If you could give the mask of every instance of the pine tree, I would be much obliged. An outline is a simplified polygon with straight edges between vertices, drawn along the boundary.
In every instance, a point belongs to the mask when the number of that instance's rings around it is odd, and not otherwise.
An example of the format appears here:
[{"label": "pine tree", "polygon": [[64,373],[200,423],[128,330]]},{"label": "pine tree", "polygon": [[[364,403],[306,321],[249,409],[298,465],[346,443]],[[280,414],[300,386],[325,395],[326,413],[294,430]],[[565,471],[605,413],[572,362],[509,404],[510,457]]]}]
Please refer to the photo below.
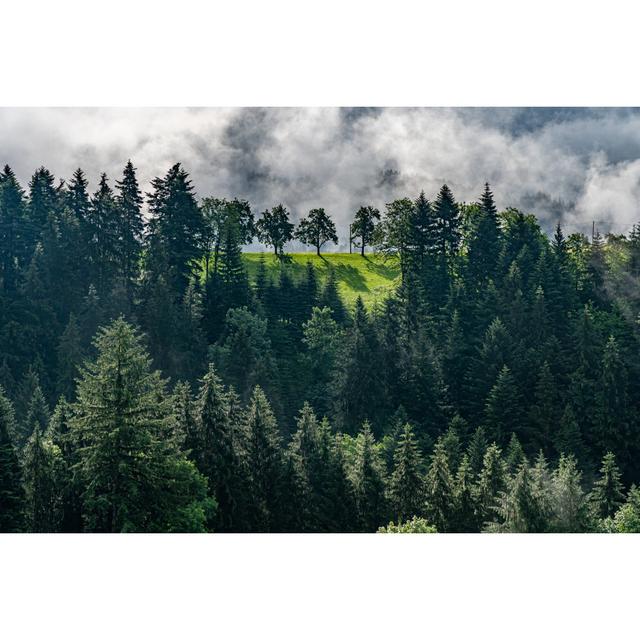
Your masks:
[{"label": "pine tree", "polygon": [[456,475],[454,487],[454,498],[455,510],[454,523],[452,530],[456,532],[474,532],[478,531],[477,512],[478,507],[474,482],[474,475],[467,454],[463,456]]},{"label": "pine tree", "polygon": [[514,477],[510,480],[508,490],[502,494],[498,507],[498,513],[502,521],[499,527],[500,531],[515,533],[540,533],[548,530],[549,524],[540,498],[535,489],[531,470],[525,462],[520,467]]},{"label": "pine tree", "polygon": [[280,524],[280,515],[283,510],[283,501],[287,497],[282,495],[282,489],[284,468],[280,437],[276,421],[268,401],[261,388],[256,386],[251,397],[247,417],[247,457],[250,474],[250,490],[249,494],[250,506],[251,530],[261,532],[278,531]]},{"label": "pine tree", "polygon": [[378,410],[381,404],[382,389],[378,362],[379,344],[361,298],[356,301],[353,319],[353,324],[345,340],[346,352],[342,358],[341,367],[336,371],[335,392],[336,412],[340,427],[347,432],[353,432],[354,428],[365,421],[379,418]]},{"label": "pine tree", "polygon": [[345,306],[338,292],[338,288],[336,274],[334,268],[329,268],[326,282],[319,301],[320,307],[327,307],[331,309],[334,319],[340,324],[344,324],[348,316]]},{"label": "pine tree", "polygon": [[18,286],[18,277],[20,266],[26,263],[28,242],[25,242],[24,234],[25,210],[24,192],[8,164],[0,175],[0,292],[14,293]]},{"label": "pine tree", "polygon": [[76,466],[79,460],[78,450],[81,445],[74,436],[71,430],[72,408],[63,395],[57,403],[45,434],[46,441],[50,443],[50,450],[53,454],[55,485],[55,499],[60,510],[57,514],[59,531],[66,533],[82,531],[82,500],[81,496],[82,488],[79,482]]},{"label": "pine tree", "polygon": [[221,531],[229,530],[233,525],[233,518],[235,507],[235,498],[233,488],[233,475],[236,462],[232,430],[228,418],[227,398],[220,379],[215,372],[213,365],[209,365],[209,370],[202,380],[199,394],[195,403],[195,414],[198,437],[197,445],[193,449],[192,454],[200,471],[208,480],[210,490],[214,496],[218,505],[216,530]]},{"label": "pine tree", "polygon": [[598,427],[596,436],[599,451],[613,451],[617,457],[626,461],[626,451],[628,444],[628,375],[617,342],[612,335],[607,342],[603,355],[598,397],[597,422]]},{"label": "pine tree", "polygon": [[142,242],[144,230],[144,220],[142,214],[142,207],[143,199],[136,176],[136,170],[130,159],[124,167],[122,180],[116,181],[116,202],[118,210],[117,224],[118,228],[118,243],[116,249],[117,258],[116,263],[119,269],[119,276],[123,284],[128,300],[132,302],[139,274],[139,266],[142,250]]},{"label": "pine tree", "polygon": [[561,455],[557,468],[552,472],[551,487],[553,515],[552,524],[552,530],[558,532],[576,533],[589,530],[588,503],[581,485],[582,475],[578,469],[575,458],[571,455],[567,456]]},{"label": "pine tree", "polygon": [[59,472],[59,468],[62,462],[59,448],[46,439],[40,426],[36,425],[26,444],[24,452],[24,471],[26,520],[28,531],[38,533],[51,533],[59,531],[63,515],[63,510]]},{"label": "pine tree", "polygon": [[506,466],[501,456],[501,451],[495,443],[488,446],[484,456],[482,469],[478,481],[479,514],[482,522],[490,522],[495,519],[499,496],[506,489],[507,477],[507,473]]},{"label": "pine tree", "polygon": [[519,469],[521,465],[527,461],[523,448],[518,438],[515,433],[512,433],[506,452],[505,457],[506,466],[508,473],[513,474]]},{"label": "pine tree", "polygon": [[394,515],[398,523],[403,522],[414,516],[422,513],[424,501],[424,480],[421,473],[422,459],[411,425],[407,422],[402,429],[396,444],[393,457],[394,461],[393,470],[390,478],[389,489],[390,500]]},{"label": "pine tree", "polygon": [[82,344],[82,340],[76,316],[72,313],[69,317],[68,323],[59,340],[57,350],[57,365],[58,373],[57,388],[59,395],[63,395],[69,398],[74,398],[75,392],[75,381],[77,374],[77,370],[83,359],[84,355]]},{"label": "pine tree", "polygon": [[485,413],[485,423],[492,439],[500,443],[504,442],[508,432],[522,430],[522,418],[521,413],[522,401],[515,381],[509,368],[505,365],[500,372],[496,381],[487,398]]},{"label": "pine tree", "polygon": [[458,251],[461,239],[460,226],[460,215],[459,208],[454,199],[453,194],[448,186],[445,183],[441,188],[433,204],[433,209],[437,222],[439,242],[440,246],[439,249],[440,253],[446,257],[448,269],[451,270],[455,257]]},{"label": "pine tree", "polygon": [[534,393],[534,404],[530,411],[530,419],[533,431],[532,438],[536,445],[548,452],[552,446],[555,439],[555,433],[559,419],[557,401],[556,383],[549,364],[546,360],[540,369]]},{"label": "pine tree", "polygon": [[83,488],[83,514],[85,530],[105,532],[202,531],[215,503],[206,498],[206,481],[179,449],[175,438],[171,402],[159,373],[151,371],[149,357],[143,348],[140,336],[124,320],[120,319],[100,331],[95,341],[98,356],[81,370],[73,412],[72,428],[82,445],[79,451],[79,471]]},{"label": "pine tree", "polygon": [[468,277],[471,283],[478,287],[497,274],[497,269],[501,246],[501,232],[497,212],[492,193],[487,182],[480,200],[480,204],[474,212],[474,225],[473,232],[467,240],[467,259]]},{"label": "pine tree", "polygon": [[484,457],[489,443],[486,437],[486,430],[483,426],[479,426],[474,432],[469,444],[467,451],[470,466],[474,479],[476,479],[480,473],[482,469]]},{"label": "pine tree", "polygon": [[193,274],[199,270],[198,259],[200,255],[201,236],[203,231],[203,219],[195,198],[192,185],[187,172],[178,163],[172,167],[164,178],[155,178],[152,182],[153,192],[148,196],[150,219],[147,256],[149,269],[161,274],[164,262],[168,268],[171,285],[178,299],[182,297]]},{"label": "pine tree", "polygon": [[621,480],[621,474],[616,462],[615,456],[612,452],[608,452],[604,457],[602,461],[602,466],[600,470],[600,476],[596,481],[589,497],[593,512],[596,517],[604,519],[613,516],[618,508],[624,503],[624,499],[623,486]]},{"label": "pine tree", "polygon": [[427,473],[425,483],[425,491],[426,495],[425,512],[427,520],[435,526],[438,532],[448,532],[454,524],[455,511],[454,502],[454,483],[448,464],[446,451],[441,443],[436,443]]},{"label": "pine tree", "polygon": [[374,436],[368,423],[364,422],[361,430],[356,439],[356,450],[352,476],[352,481],[356,498],[358,517],[362,532],[373,532],[387,520],[388,506],[385,495],[386,483],[382,461],[376,448]]},{"label": "pine tree", "polygon": [[0,533],[21,531],[24,523],[23,503],[24,499],[22,484],[22,474],[16,451],[10,435],[16,428],[13,407],[0,386]]},{"label": "pine tree", "polygon": [[583,461],[586,456],[585,447],[580,428],[571,405],[567,404],[560,420],[555,436],[554,443],[555,449],[559,454],[572,455],[579,461]]}]

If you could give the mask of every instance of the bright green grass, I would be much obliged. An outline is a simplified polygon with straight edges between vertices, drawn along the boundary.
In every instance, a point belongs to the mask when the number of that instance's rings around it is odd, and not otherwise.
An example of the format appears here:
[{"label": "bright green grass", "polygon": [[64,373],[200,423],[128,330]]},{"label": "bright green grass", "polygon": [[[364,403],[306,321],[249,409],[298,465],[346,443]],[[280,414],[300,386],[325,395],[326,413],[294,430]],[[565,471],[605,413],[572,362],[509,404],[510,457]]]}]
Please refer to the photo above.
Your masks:
[{"label": "bright green grass", "polygon": [[381,257],[369,254],[363,257],[359,254],[331,253],[324,254],[320,257],[313,253],[295,253],[286,255],[282,263],[271,253],[243,253],[251,280],[255,281],[261,254],[265,256],[265,263],[269,274],[274,278],[278,277],[279,270],[283,268],[288,269],[292,278],[297,279],[304,277],[306,270],[306,263],[311,262],[316,269],[319,282],[324,284],[330,268],[333,268],[337,279],[339,292],[346,305],[350,307],[354,304],[357,297],[361,296],[366,306],[370,307],[377,301],[383,300],[398,282],[399,270],[393,265],[384,262]]}]

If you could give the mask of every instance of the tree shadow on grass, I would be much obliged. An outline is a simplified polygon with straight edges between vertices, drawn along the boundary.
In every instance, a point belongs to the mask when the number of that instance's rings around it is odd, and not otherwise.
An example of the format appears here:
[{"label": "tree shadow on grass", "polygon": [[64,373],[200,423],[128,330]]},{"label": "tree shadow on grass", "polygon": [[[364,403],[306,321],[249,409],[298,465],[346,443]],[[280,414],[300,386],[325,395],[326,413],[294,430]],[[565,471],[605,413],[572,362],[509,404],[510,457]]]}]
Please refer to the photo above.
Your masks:
[{"label": "tree shadow on grass", "polygon": [[338,264],[332,266],[337,279],[344,282],[352,289],[356,291],[367,292],[369,291],[365,278],[360,271],[351,265]]}]

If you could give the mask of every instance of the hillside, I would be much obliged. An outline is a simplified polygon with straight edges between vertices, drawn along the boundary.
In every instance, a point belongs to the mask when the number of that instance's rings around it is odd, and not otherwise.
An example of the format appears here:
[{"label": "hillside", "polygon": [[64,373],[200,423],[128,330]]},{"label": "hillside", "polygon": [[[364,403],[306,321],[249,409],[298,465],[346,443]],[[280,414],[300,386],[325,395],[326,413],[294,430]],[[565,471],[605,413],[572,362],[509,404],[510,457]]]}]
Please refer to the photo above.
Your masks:
[{"label": "hillside", "polygon": [[288,269],[293,279],[304,277],[307,262],[311,262],[317,271],[319,281],[324,284],[330,268],[334,269],[338,282],[339,292],[348,306],[352,305],[358,296],[362,298],[366,306],[372,306],[376,300],[382,300],[397,282],[399,271],[395,266],[385,263],[380,256],[342,253],[330,253],[320,256],[313,253],[298,253],[288,254],[282,264],[272,253],[243,253],[250,279],[255,280],[260,258],[264,254],[267,270],[274,279],[282,267]]}]

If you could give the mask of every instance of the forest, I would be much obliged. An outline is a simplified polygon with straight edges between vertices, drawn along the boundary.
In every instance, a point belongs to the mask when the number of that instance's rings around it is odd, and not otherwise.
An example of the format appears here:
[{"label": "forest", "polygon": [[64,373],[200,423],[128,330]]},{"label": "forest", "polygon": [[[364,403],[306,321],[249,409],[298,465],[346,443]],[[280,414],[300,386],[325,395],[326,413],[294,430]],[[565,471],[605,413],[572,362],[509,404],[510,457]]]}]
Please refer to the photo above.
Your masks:
[{"label": "forest", "polygon": [[[489,183],[478,189],[478,202],[460,203],[446,184],[435,194],[411,194],[379,208],[365,204],[352,214],[349,242],[357,249],[350,262],[368,270],[374,262],[394,270],[393,284],[382,297],[345,299],[330,259],[322,271],[315,265],[339,239],[331,213],[319,207],[297,217],[281,203],[257,214],[246,200],[197,195],[186,170],[177,163],[144,194],[131,160],[112,184],[104,173],[94,194],[82,169],[63,181],[41,166],[23,186],[8,165],[0,174],[0,532],[640,532],[640,223],[626,235],[565,233],[561,225],[544,230],[534,215],[512,208],[498,211]],[[286,250],[292,239],[307,245],[313,261],[295,266]],[[244,250],[257,239],[269,252],[249,262]]]}]

